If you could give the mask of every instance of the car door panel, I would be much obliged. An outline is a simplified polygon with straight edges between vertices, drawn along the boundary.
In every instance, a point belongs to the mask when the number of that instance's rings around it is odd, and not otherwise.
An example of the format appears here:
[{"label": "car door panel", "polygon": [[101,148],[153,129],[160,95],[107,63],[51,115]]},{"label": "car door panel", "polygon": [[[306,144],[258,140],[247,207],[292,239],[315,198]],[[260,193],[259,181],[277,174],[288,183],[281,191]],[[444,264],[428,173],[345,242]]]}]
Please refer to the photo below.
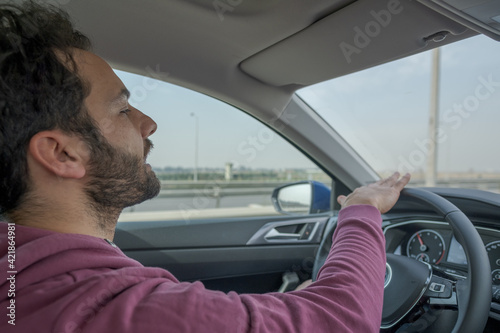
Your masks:
[{"label": "car door panel", "polygon": [[[203,281],[208,288],[227,291],[232,290],[239,292],[265,292],[277,290],[280,286],[282,273],[289,271],[297,272],[301,280],[308,278],[324,227],[329,219],[328,214],[303,217],[294,217],[286,216],[263,218],[241,218],[218,220],[151,222],[122,222],[118,224],[115,238],[115,242],[127,256],[137,260],[144,265],[165,268],[182,281]],[[273,230],[295,231],[308,230],[309,234],[301,237],[280,239],[265,237]],[[280,232],[285,236],[298,234]]]}]

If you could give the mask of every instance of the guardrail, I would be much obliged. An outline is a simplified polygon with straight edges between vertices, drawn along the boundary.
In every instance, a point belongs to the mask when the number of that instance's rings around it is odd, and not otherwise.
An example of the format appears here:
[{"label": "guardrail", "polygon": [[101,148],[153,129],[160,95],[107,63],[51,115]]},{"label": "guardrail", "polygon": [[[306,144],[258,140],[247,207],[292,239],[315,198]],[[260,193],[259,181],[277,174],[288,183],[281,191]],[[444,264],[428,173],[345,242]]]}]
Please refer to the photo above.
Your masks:
[{"label": "guardrail", "polygon": [[[473,189],[483,190],[498,193],[500,193],[500,179],[496,178],[469,178],[467,179],[451,179],[447,180],[439,179],[436,182],[436,187],[466,188]],[[409,185],[417,187],[425,186],[425,180],[412,180]]]},{"label": "guardrail", "polygon": [[220,208],[220,199],[224,197],[237,196],[264,195],[271,195],[274,189],[288,183],[284,182],[227,182],[205,181],[190,182],[182,181],[161,181],[161,189],[158,198],[182,198],[197,197],[214,198],[216,201],[215,207]]}]

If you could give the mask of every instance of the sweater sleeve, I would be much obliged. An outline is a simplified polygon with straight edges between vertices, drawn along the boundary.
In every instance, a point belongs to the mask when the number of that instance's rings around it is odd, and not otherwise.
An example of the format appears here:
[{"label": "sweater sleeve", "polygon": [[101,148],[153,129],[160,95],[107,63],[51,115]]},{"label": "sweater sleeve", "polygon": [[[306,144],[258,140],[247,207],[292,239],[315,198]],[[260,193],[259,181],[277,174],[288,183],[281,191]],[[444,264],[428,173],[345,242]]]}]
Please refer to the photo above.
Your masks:
[{"label": "sweater sleeve", "polygon": [[[168,272],[156,268],[132,267],[113,274],[112,278],[96,277],[101,283],[85,287],[85,303],[79,301],[59,312],[56,332],[68,332],[78,326],[78,332],[243,332],[265,332],[269,333],[290,332],[379,332],[381,320],[385,266],[385,253],[384,238],[381,228],[381,216],[376,208],[368,205],[349,206],[340,211],[337,228],[334,234],[333,246],[316,282],[304,289],[287,293],[249,294],[226,293],[204,289],[203,283],[180,283],[172,278],[164,278]],[[112,290],[112,296],[97,298],[88,305],[89,294],[102,295],[103,291]]]},{"label": "sweater sleeve", "polygon": [[258,327],[254,332],[379,332],[381,323],[385,269],[385,241],[381,227],[381,215],[375,207],[367,205],[353,205],[340,211],[337,227],[333,237],[333,245],[329,255],[318,275],[318,280],[303,290],[281,294],[254,296],[241,296],[249,311],[252,327]]}]

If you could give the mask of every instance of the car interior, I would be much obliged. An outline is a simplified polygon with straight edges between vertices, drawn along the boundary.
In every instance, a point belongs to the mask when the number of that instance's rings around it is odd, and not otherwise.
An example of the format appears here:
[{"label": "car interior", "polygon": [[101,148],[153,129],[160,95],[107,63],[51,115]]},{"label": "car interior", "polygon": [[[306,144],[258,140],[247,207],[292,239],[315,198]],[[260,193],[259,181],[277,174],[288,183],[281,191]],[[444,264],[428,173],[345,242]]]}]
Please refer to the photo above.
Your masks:
[{"label": "car interior", "polygon": [[[285,292],[294,289],[299,283],[314,277],[328,253],[340,206],[334,198],[380,179],[381,174],[321,115],[297,91],[331,79],[335,79],[479,36],[497,43],[500,39],[500,0],[113,0],[48,0],[66,10],[77,27],[92,40],[94,52],[106,60],[118,71],[160,81],[207,96],[258,123],[292,147],[326,176],[321,182],[312,178],[292,179],[286,184],[269,184],[276,190],[268,195],[273,208],[253,214],[203,215],[203,207],[194,207],[197,213],[182,211],[167,218],[161,213],[124,212],[118,223],[115,242],[125,254],[145,265],[165,268],[182,281],[202,281],[208,289],[245,293]],[[500,192],[462,187],[424,186],[416,183],[405,191],[396,206],[382,217],[388,263],[381,332],[499,332],[500,322]],[[198,199],[214,195],[199,191]],[[171,143],[154,140],[157,147]],[[146,103],[140,109],[147,114]]]}]

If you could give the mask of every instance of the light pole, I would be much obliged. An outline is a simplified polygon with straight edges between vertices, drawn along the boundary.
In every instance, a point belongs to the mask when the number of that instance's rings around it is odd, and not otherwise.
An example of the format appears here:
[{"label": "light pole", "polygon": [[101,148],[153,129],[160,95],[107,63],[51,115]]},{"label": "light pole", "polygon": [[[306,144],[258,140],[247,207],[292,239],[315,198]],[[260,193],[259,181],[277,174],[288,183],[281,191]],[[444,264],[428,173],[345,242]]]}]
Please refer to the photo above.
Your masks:
[{"label": "light pole", "polygon": [[194,173],[193,178],[194,182],[197,182],[198,180],[198,117],[195,113],[191,113],[190,115],[195,118],[195,154]]},{"label": "light pole", "polygon": [[425,185],[430,187],[435,186],[437,173],[437,134],[439,118],[439,94],[440,72],[440,51],[439,47],[433,50],[432,57],[431,91],[431,99],[429,121],[429,135],[430,145],[427,158],[427,165],[425,173]]}]

